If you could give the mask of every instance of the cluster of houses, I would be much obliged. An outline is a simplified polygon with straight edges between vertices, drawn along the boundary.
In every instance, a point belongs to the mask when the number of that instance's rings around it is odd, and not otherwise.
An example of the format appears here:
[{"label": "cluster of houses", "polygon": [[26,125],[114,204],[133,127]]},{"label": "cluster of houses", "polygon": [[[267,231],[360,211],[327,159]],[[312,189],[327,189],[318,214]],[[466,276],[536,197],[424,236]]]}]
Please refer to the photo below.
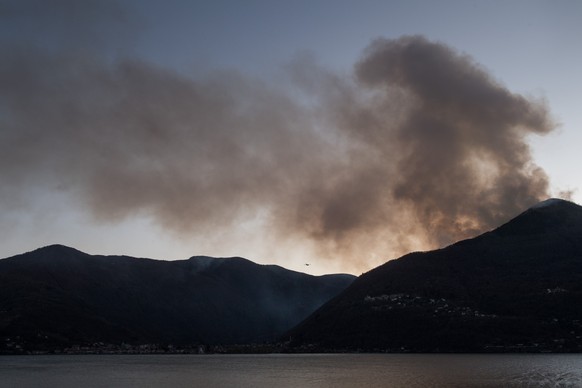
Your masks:
[{"label": "cluster of houses", "polygon": [[402,293],[374,296],[366,296],[363,301],[376,311],[381,311],[397,309],[412,308],[420,308],[432,311],[433,315],[451,315],[484,318],[496,318],[497,316],[493,314],[485,314],[466,306],[459,306],[443,298],[430,298]]}]

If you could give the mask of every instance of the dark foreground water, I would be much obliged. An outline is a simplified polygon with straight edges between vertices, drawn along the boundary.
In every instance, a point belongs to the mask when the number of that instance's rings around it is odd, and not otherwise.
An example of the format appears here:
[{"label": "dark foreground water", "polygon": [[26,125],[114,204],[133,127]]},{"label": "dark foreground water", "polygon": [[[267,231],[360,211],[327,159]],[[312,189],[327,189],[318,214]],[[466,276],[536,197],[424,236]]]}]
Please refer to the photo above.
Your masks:
[{"label": "dark foreground water", "polygon": [[539,387],[582,387],[582,355],[421,355],[339,354],[335,355],[153,355],[129,356],[125,355],[47,356],[0,356],[0,387],[242,387],[351,387]]}]

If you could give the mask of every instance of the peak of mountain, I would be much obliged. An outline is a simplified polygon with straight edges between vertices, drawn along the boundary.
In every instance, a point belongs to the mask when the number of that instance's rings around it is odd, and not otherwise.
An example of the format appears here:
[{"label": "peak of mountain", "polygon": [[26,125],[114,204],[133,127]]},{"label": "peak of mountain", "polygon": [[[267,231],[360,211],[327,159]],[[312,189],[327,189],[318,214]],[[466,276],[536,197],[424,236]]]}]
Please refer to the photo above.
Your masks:
[{"label": "peak of mountain", "polygon": [[525,211],[522,215],[528,215],[535,214],[553,217],[559,224],[560,218],[571,219],[582,217],[582,207],[570,201],[555,198],[551,198],[546,200],[542,201]]},{"label": "peak of mountain", "polygon": [[436,251],[412,253],[384,264],[361,276],[340,295],[327,303],[289,333],[294,347],[324,350],[416,351],[582,351],[582,268],[582,207],[568,201],[551,199],[534,206],[495,230]]},{"label": "peak of mountain", "polygon": [[572,202],[559,199],[551,198],[535,205],[500,227],[493,232],[498,235],[519,236],[525,236],[531,238],[537,236],[541,238],[548,239],[553,236],[556,237],[563,232],[571,234],[575,231],[580,231],[582,220],[582,207]]},{"label": "peak of mountain", "polygon": [[101,342],[106,343],[222,344],[262,342],[276,338],[347,287],[356,278],[342,275],[323,278],[287,270],[281,267],[276,270],[241,258],[216,259],[208,257],[193,257],[189,260],[167,261],[134,258],[125,256],[94,256],[60,245],[52,245],[0,261],[0,353],[6,338],[19,338],[24,345],[33,348],[52,348],[77,344]]},{"label": "peak of mountain", "polygon": [[74,256],[76,257],[80,255],[86,255],[85,253],[71,247],[59,244],[53,244],[47,246],[41,247],[31,252],[31,253],[35,253],[35,257],[41,257],[64,256],[62,255],[69,256]]},{"label": "peak of mountain", "polygon": [[537,209],[550,207],[557,206],[567,206],[576,205],[571,202],[566,200],[565,200],[557,198],[551,198],[544,200],[533,206],[529,209]]}]

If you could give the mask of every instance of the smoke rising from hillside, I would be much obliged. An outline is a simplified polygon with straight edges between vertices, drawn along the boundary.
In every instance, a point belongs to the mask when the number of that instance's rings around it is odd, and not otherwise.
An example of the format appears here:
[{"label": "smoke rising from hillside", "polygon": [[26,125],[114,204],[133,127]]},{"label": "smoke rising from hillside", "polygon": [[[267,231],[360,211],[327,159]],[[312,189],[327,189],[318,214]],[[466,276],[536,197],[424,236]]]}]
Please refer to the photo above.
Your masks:
[{"label": "smoke rising from hillside", "polygon": [[340,259],[358,266],[377,263],[412,249],[429,249],[491,228],[548,195],[548,177],[533,162],[526,139],[527,134],[546,134],[554,128],[545,104],[508,91],[469,57],[443,44],[418,36],[374,40],[356,65],[353,78],[344,78],[305,59],[289,65],[289,77],[305,99],[267,82],[232,72],[216,72],[204,78],[186,76],[119,52],[86,45],[87,33],[80,44],[71,33],[70,40],[62,46],[28,40],[20,44],[2,42],[3,55],[0,59],[0,208],[25,208],[46,190],[65,193],[90,211],[97,221],[115,222],[134,216],[150,217],[168,231],[181,236],[211,236],[254,219],[263,234],[279,239],[312,242],[321,257]]}]

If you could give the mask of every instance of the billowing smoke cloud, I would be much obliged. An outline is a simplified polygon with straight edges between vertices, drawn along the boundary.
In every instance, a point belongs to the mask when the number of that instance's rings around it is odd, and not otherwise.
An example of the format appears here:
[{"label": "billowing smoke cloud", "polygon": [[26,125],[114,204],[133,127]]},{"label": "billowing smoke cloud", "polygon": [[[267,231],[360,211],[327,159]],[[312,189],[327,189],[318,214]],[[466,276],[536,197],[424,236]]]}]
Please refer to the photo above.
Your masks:
[{"label": "billowing smoke cloud", "polygon": [[513,94],[496,82],[467,56],[460,55],[444,45],[430,42],[421,37],[404,37],[397,40],[377,40],[368,48],[366,56],[357,66],[357,75],[362,85],[380,90],[387,105],[393,98],[391,91],[397,88],[407,101],[407,116],[397,126],[384,128],[393,138],[397,154],[393,160],[397,165],[396,175],[392,177],[390,190],[396,202],[410,206],[414,214],[428,230],[431,237],[442,243],[451,239],[474,234],[497,225],[509,216],[546,195],[548,180],[544,172],[533,164],[524,136],[529,133],[545,134],[552,129],[553,125],[543,104],[530,101],[519,95]]},{"label": "billowing smoke cloud", "polygon": [[[231,72],[217,72],[202,79],[179,74],[117,51],[85,44],[88,34],[83,35],[83,44],[70,37],[39,43],[29,39],[2,42],[0,64],[0,208],[27,207],[41,191],[51,190],[65,193],[86,207],[97,220],[114,222],[135,216],[151,217],[172,234],[205,236],[236,228],[242,223],[260,219],[261,231],[275,240],[311,241],[320,256],[351,262],[351,268],[369,267],[412,249],[432,248],[492,228],[547,195],[549,179],[533,162],[525,139],[528,134],[546,134],[553,126],[544,103],[508,91],[470,58],[444,45],[419,36],[375,40],[355,67],[354,78],[343,78],[306,60],[293,63],[288,70],[296,91],[289,93],[264,81]],[[85,3],[102,10],[100,3]]]}]

